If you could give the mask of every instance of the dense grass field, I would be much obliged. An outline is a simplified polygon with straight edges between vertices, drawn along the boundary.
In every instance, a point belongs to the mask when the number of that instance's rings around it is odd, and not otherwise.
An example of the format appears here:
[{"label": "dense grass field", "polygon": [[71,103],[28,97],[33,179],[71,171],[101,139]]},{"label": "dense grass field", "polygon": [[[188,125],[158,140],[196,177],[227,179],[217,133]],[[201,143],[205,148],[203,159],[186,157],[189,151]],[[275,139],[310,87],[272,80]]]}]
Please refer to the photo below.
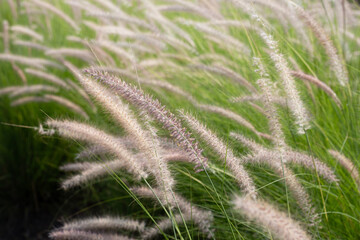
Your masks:
[{"label": "dense grass field", "polygon": [[138,0],[82,0],[76,1],[54,0],[0,1],[0,239],[351,239],[360,239],[360,95],[360,7],[357,2],[340,0],[252,0],[197,0]]}]

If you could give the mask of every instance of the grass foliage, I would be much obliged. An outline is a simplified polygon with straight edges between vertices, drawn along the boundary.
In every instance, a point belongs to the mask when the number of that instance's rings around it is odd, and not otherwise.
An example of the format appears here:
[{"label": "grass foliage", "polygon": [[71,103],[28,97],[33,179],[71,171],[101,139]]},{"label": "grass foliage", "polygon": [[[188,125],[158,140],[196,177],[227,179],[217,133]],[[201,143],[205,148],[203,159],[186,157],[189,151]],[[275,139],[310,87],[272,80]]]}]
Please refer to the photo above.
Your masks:
[{"label": "grass foliage", "polygon": [[[360,32],[360,8],[356,3],[348,1],[295,1],[318,25],[330,37],[324,43],[315,30],[297,12],[293,2],[285,0],[182,1],[114,1],[85,0],[81,1],[46,0],[13,1],[0,1],[1,39],[4,40],[4,21],[10,26],[21,25],[43,36],[44,40],[40,42],[25,34],[10,30],[10,54],[33,58],[42,58],[56,62],[61,68],[38,66],[40,70],[77,84],[79,88],[64,88],[26,72],[27,65],[0,58],[0,133],[0,234],[10,239],[46,239],[49,234],[56,239],[91,239],[99,236],[85,234],[99,234],[105,239],[116,239],[112,234],[123,234],[135,239],[142,239],[144,233],[119,228],[101,231],[71,228],[68,238],[58,235],[64,222],[90,217],[121,216],[144,222],[148,230],[153,227],[157,239],[292,239],[279,231],[289,225],[286,219],[291,218],[309,237],[302,235],[304,239],[360,239],[360,183],[354,172],[359,171],[360,141],[360,60],[359,56]],[[111,111],[83,89],[81,77],[87,76],[79,70],[93,66],[116,69],[118,77],[156,99],[180,119],[179,109],[189,113],[216,135],[241,162],[252,150],[233,138],[230,133],[239,133],[263,146],[274,150],[284,173],[282,158],[290,149],[318,159],[331,169],[338,179],[338,183],[326,181],[316,170],[294,165],[289,167],[307,195],[319,222],[311,225],[288,184],[288,178],[278,174],[270,164],[249,163],[243,164],[246,171],[254,182],[258,200],[253,200],[244,193],[228,164],[226,157],[222,158],[215,148],[198,134],[192,134],[208,161],[207,171],[195,172],[193,163],[180,161],[165,163],[175,181],[171,191],[182,196],[197,211],[210,212],[214,219],[207,224],[214,235],[207,236],[193,216],[186,222],[186,212],[161,194],[155,200],[138,194],[136,187],[147,187],[152,191],[163,189],[159,179],[150,169],[160,168],[160,173],[165,171],[158,162],[150,162],[144,146],[150,143],[137,141],[128,149],[137,158],[145,158],[144,169],[149,172],[149,178],[138,181],[124,168],[115,170],[105,164],[114,159],[109,151],[91,157],[89,162],[104,165],[108,175],[64,192],[59,183],[73,174],[61,171],[58,167],[80,160],[74,160],[79,152],[90,145],[74,136],[66,140],[58,134],[41,134],[40,125],[47,131],[58,130],[45,124],[49,119],[72,120],[89,124],[117,137],[134,135],[111,116]],[[294,95],[286,96],[282,72],[284,67],[275,62],[272,54],[277,51],[283,56],[290,70],[300,71],[317,78],[331,88],[340,101],[340,105],[325,91],[315,85],[294,77],[296,90],[307,112],[310,128],[299,134],[299,126],[291,104]],[[13,106],[14,98],[9,94],[1,94],[1,90],[11,86],[20,86],[43,84],[59,88],[54,94],[70,101],[85,111],[89,118],[85,119],[69,106],[54,101],[36,102]],[[182,138],[176,143],[169,132],[147,108],[117,92],[143,130],[148,135],[154,127],[159,144],[170,144],[175,152],[181,151]],[[233,102],[233,98],[263,93],[257,82],[261,74],[253,59],[260,59],[269,80],[278,90],[270,96],[281,98],[285,104],[260,101],[247,101]],[[15,44],[17,40],[28,41],[54,50],[63,48],[87,50],[90,55],[85,60],[76,56],[55,56],[46,51]],[[265,207],[274,206],[283,213],[271,212],[275,223],[281,215],[280,228],[256,221],[256,205]],[[269,106],[275,108],[286,145],[285,150],[269,137],[277,138],[269,116]],[[253,126],[256,131],[216,111],[209,110],[209,106],[216,106],[239,115]],[[229,69],[250,83],[257,92],[253,93],[232,75],[212,69],[206,70],[205,66]],[[79,27],[78,32],[59,15],[38,3],[46,3],[68,15]],[[327,151],[331,149],[338,151],[351,161],[354,167],[350,171]],[[340,58],[340,68],[346,68],[348,81],[342,86],[334,61]],[[107,82],[87,77],[116,95],[117,88]],[[279,49],[269,48],[260,32],[275,40]],[[163,231],[157,230],[156,225],[165,219],[170,220],[170,227]],[[329,56],[326,44],[334,44],[338,56]],[[234,208],[234,198],[246,197],[239,208]],[[50,92],[43,92],[20,95],[42,97]],[[239,211],[249,205],[253,207],[251,214]],[[126,31],[145,35],[138,38],[126,35]],[[27,83],[23,82],[16,67],[25,73]],[[5,41],[0,41],[1,54],[6,53]],[[119,27],[112,33],[105,32],[109,26]],[[76,36],[80,41],[71,41],[68,36]],[[179,120],[188,130],[191,126]],[[91,24],[101,26],[95,31]],[[72,63],[73,69],[65,63]],[[81,78],[73,71],[79,71]],[[112,47],[104,46],[105,41]]]}]

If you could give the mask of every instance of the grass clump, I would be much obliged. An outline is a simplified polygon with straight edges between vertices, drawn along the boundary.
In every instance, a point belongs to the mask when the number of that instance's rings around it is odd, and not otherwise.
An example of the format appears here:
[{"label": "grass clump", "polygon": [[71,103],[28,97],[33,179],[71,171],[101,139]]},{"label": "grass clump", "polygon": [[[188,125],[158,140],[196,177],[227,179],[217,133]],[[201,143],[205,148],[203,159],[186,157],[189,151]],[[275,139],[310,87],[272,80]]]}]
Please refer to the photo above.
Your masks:
[{"label": "grass clump", "polygon": [[[17,2],[11,0],[3,3],[0,10],[1,30],[0,56],[1,108],[3,112],[1,146],[2,192],[7,192],[15,178],[13,195],[16,203],[22,204],[24,194],[33,196],[25,210],[31,219],[44,213],[43,209],[50,209],[44,219],[52,218],[51,224],[44,226],[43,238],[66,239],[358,239],[360,230],[359,173],[359,98],[358,40],[359,6],[347,1],[302,1],[301,5],[290,0],[276,1],[169,1],[144,0],[140,1],[84,0],[76,2],[59,0],[54,1],[36,0]],[[10,226],[24,213],[16,210],[10,196],[1,196],[4,206],[0,211],[10,217]],[[23,233],[21,237],[8,231],[5,235],[11,238],[36,238]],[[68,194],[57,190],[59,181]],[[42,197],[46,191],[50,196]]]}]

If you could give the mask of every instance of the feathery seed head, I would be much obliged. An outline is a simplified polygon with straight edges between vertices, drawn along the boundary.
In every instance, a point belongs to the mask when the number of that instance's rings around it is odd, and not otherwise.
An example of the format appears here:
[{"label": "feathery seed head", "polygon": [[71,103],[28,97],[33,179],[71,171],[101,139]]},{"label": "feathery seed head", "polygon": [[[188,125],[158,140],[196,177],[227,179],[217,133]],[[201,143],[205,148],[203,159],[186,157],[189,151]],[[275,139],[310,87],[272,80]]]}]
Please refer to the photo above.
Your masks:
[{"label": "feathery seed head", "polygon": [[338,160],[341,165],[349,172],[358,185],[359,190],[360,192],[360,174],[357,168],[352,161],[339,152],[335,150],[328,150],[328,151],[334,158]]},{"label": "feathery seed head", "polygon": [[309,240],[311,239],[308,235],[297,222],[290,218],[284,213],[279,211],[273,206],[263,201],[258,200],[256,201],[249,198],[237,196],[236,197],[233,202],[235,209],[239,210],[246,218],[253,221],[265,229],[270,231],[276,238],[283,240]]},{"label": "feathery seed head", "polygon": [[298,91],[296,88],[295,82],[292,76],[286,60],[279,50],[277,42],[273,39],[272,35],[262,31],[260,35],[264,40],[267,45],[270,49],[270,56],[274,63],[282,80],[283,85],[287,96],[287,99],[289,103],[289,107],[293,114],[296,120],[296,123],[298,127],[298,133],[302,134],[306,132],[304,131],[310,128],[310,126],[308,114],[303,103],[301,99]]},{"label": "feathery seed head", "polygon": [[253,181],[249,175],[244,168],[240,159],[234,155],[233,151],[219,138],[202,124],[192,116],[189,114],[184,113],[184,111],[180,110],[181,117],[183,118],[193,131],[197,132],[210,147],[219,155],[221,160],[225,162],[227,166],[230,170],[235,176],[235,178],[238,183],[247,194],[252,195],[255,199],[256,195],[255,186]]},{"label": "feathery seed head", "polygon": [[116,93],[140,109],[146,112],[157,121],[161,123],[165,129],[169,131],[171,135],[188,154],[190,158],[196,165],[195,169],[200,172],[203,167],[207,167],[207,159],[202,156],[202,149],[198,147],[198,145],[191,136],[191,133],[187,131],[173,113],[166,109],[166,107],[160,103],[157,99],[153,99],[151,96],[146,94],[141,90],[119,79],[104,72],[100,72],[90,68],[83,71],[88,75],[95,79],[96,79],[112,88]]},{"label": "feathery seed head", "polygon": [[[144,166],[138,160],[134,158],[133,154],[126,149],[117,139],[117,138],[98,129],[90,125],[72,121],[47,120],[46,124],[50,127],[57,130],[59,134],[65,137],[82,141],[95,145],[99,145],[106,149],[109,153],[113,153],[117,157],[123,161],[123,164],[120,164],[136,177],[145,178],[147,177],[147,173],[144,170]],[[93,173],[94,169],[91,169],[87,176],[97,176],[98,174]],[[103,168],[97,168],[102,174],[103,172]],[[109,169],[111,170],[110,166],[104,170]]]}]

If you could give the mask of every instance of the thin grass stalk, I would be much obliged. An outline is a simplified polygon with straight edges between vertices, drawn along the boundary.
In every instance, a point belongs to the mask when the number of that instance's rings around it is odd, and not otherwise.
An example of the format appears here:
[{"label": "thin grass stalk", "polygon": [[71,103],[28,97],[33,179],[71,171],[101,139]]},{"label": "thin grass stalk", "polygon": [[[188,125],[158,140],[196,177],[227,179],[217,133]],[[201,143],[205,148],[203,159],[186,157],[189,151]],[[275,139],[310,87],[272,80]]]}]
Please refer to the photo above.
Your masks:
[{"label": "thin grass stalk", "polygon": [[123,59],[131,65],[135,64],[137,61],[136,56],[128,52],[110,41],[106,41],[102,40],[100,41],[92,42],[102,47],[107,49],[114,53]]},{"label": "thin grass stalk", "polygon": [[[210,238],[213,236],[213,231],[211,228],[211,224],[213,221],[213,214],[209,211],[205,211],[195,206],[181,196],[173,192],[175,198],[174,207],[179,208],[184,216],[191,216],[191,220],[198,225],[199,229]],[[159,196],[159,189],[151,189],[143,187],[132,188],[132,191],[139,196],[150,198],[157,200],[157,196]],[[160,201],[164,201],[162,198]]]},{"label": "thin grass stalk", "polygon": [[180,215],[182,214],[177,214],[171,218],[166,218],[157,222],[157,226],[150,227],[145,230],[141,235],[141,238],[144,239],[152,239],[158,235],[159,235],[167,230],[172,228],[175,224],[178,225],[180,225],[184,223],[184,219],[186,222],[191,221],[191,216],[190,216],[186,214]]},{"label": "thin grass stalk", "polygon": [[307,48],[310,54],[313,55],[314,51],[313,47],[311,43],[308,35],[305,31],[303,24],[298,18],[294,12],[294,9],[290,7],[282,6],[283,5],[287,5],[290,3],[287,3],[279,1],[279,4],[275,1],[257,0],[253,0],[254,3],[257,3],[270,8],[274,11],[276,17],[283,16],[288,20],[283,24],[286,28],[289,24],[293,25],[294,30],[296,30],[304,42],[302,45],[306,48]]},{"label": "thin grass stalk", "polygon": [[237,50],[241,52],[246,55],[248,55],[249,51],[248,47],[238,40],[228,34],[224,33],[219,33],[219,31],[209,26],[196,22],[189,21],[184,19],[178,19],[178,22],[185,25],[189,25],[194,27],[198,30],[206,34],[212,38],[210,39],[216,39],[215,41],[220,43],[220,45],[223,45],[225,41],[228,44],[232,45]]},{"label": "thin grass stalk", "polygon": [[198,103],[198,104],[194,105],[201,109],[206,111],[213,112],[233,120],[246,127],[260,137],[263,137],[267,139],[272,140],[272,136],[268,135],[268,134],[257,131],[253,125],[248,121],[238,114],[235,113],[227,109],[220,107],[212,105],[203,104]]},{"label": "thin grass stalk", "polygon": [[193,64],[195,65],[190,65],[191,68],[196,68],[211,72],[224,76],[233,80],[239,83],[248,89],[250,92],[255,93],[257,92],[256,88],[248,81],[243,77],[237,73],[236,73],[229,69],[225,67],[221,66],[209,66],[201,64]]},{"label": "thin grass stalk", "polygon": [[176,34],[185,40],[191,45],[189,46],[195,47],[195,44],[192,38],[188,33],[166,18],[161,14],[156,7],[151,1],[147,0],[143,0],[142,2],[144,6],[148,11],[146,13],[149,19],[154,20],[160,24],[162,28],[164,28],[167,33],[165,35],[169,36]]}]

